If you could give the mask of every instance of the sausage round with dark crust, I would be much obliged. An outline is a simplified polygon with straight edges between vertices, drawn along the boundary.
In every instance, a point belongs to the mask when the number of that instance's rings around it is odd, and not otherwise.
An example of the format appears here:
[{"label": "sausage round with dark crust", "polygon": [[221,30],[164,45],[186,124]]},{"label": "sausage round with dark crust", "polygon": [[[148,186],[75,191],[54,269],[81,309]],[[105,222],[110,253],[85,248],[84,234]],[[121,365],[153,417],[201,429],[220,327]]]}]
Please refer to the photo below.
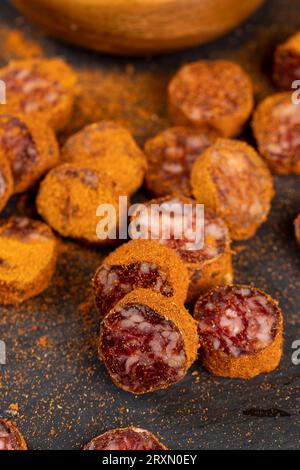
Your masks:
[{"label": "sausage round with dark crust", "polygon": [[180,381],[186,374],[188,369],[196,359],[198,347],[197,326],[195,321],[184,308],[175,302],[149,289],[137,289],[123,298],[104,318],[101,324],[99,344],[99,355],[112,379],[116,385],[126,391],[136,394],[142,394],[166,388]]},{"label": "sausage round with dark crust", "polygon": [[0,79],[6,84],[7,104],[2,106],[4,112],[31,114],[48,123],[54,130],[59,131],[63,130],[69,122],[73,108],[76,90],[77,78],[74,71],[64,62],[59,59],[50,59],[38,58],[10,62],[7,66],[0,69]]},{"label": "sausage round with dark crust", "polygon": [[118,248],[106,258],[96,272],[93,280],[93,284],[96,306],[101,317],[104,317],[123,297],[136,288],[147,288],[159,293],[168,298],[173,298],[183,305],[187,295],[189,279],[187,271],[185,266],[175,252],[167,247],[160,245],[157,241],[145,240],[133,240]]},{"label": "sausage round with dark crust", "polygon": [[202,203],[220,216],[227,224],[232,239],[237,240],[247,239],[253,236],[259,227],[267,218],[270,208],[273,195],[273,181],[269,169],[254,149],[244,142],[226,139],[218,139],[216,143],[206,150],[201,157],[196,160],[192,169],[191,182],[194,196],[198,202]]},{"label": "sausage round with dark crust", "polygon": [[173,124],[196,127],[208,126],[214,128],[224,137],[233,137],[239,133],[250,115],[253,107],[253,89],[251,81],[248,75],[238,64],[224,60],[200,61],[185,65],[178,71],[169,84],[168,91],[169,109]]},{"label": "sausage round with dark crust", "polygon": [[270,372],[278,366],[282,355],[283,331],[283,318],[277,302],[273,300],[270,296],[256,288],[249,286],[231,285],[233,286],[217,287],[199,299],[195,306],[194,317],[198,323],[198,331],[201,345],[200,356],[204,366],[214,375],[226,377],[248,379],[262,373]]},{"label": "sausage round with dark crust", "polygon": [[0,153],[10,162],[14,183],[14,193],[20,193],[26,191],[32,187],[46,172],[59,163],[59,150],[57,141],[54,132],[45,122],[31,116],[16,114],[0,114],[0,140],[1,144]]},{"label": "sausage round with dark crust", "polygon": [[157,197],[173,194],[182,194],[187,196],[191,196],[190,178],[190,174],[192,166],[197,157],[216,140],[218,133],[210,129],[194,129],[183,127],[174,127],[167,129],[146,142],[144,149],[148,160],[148,169],[145,180],[148,191],[152,194]]},{"label": "sausage round with dark crust", "polygon": [[298,243],[300,247],[300,214],[299,214],[294,221],[294,228],[296,241],[298,242]]},{"label": "sausage round with dark crust", "polygon": [[8,420],[0,419],[0,450],[10,451],[15,450],[27,450],[27,446],[23,437],[17,427],[16,424]]},{"label": "sausage round with dark crust", "polygon": [[126,428],[122,428],[111,430],[93,439],[92,441],[85,445],[84,450],[116,450],[120,451],[131,450],[166,450],[167,448],[162,444],[158,440],[153,434],[146,430],[135,427],[128,427]]},{"label": "sausage round with dark crust", "polygon": [[284,90],[291,90],[293,81],[300,79],[300,32],[297,33],[288,38],[283,44],[281,44],[276,48],[274,56],[273,73],[273,78],[276,85],[280,88]]},{"label": "sausage round with dark crust", "polygon": [[2,220],[0,224],[0,304],[17,304],[27,299],[39,294],[49,286],[52,277],[55,270],[57,257],[57,241],[50,228],[45,224],[37,221],[22,217],[13,217],[7,220]]},{"label": "sausage round with dark crust", "polygon": [[[181,196],[168,196],[163,198],[153,199],[146,203],[142,212],[133,215],[132,222],[138,227],[141,238],[157,239],[161,244],[174,250],[182,261],[188,272],[189,280],[189,286],[187,300],[187,304],[193,304],[200,294],[218,285],[228,284],[232,283],[233,275],[231,249],[231,242],[228,229],[224,221],[212,212],[204,208],[204,213],[197,214],[197,203],[192,199]],[[183,229],[179,234],[176,228]],[[198,242],[196,237],[202,234]]]},{"label": "sausage round with dark crust", "polygon": [[129,194],[135,193],[142,184],[147,165],[145,156],[127,129],[113,122],[107,121],[102,121],[88,125],[67,140],[62,149],[62,160],[69,163],[79,163],[107,174],[113,180],[117,181],[120,186]]},{"label": "sausage round with dark crust", "polygon": [[300,129],[300,106],[292,103],[292,94],[288,92],[274,94],[263,100],[258,106],[253,115],[252,127],[259,151],[262,157],[274,173],[285,175],[286,174],[300,174],[300,141],[299,137]]}]

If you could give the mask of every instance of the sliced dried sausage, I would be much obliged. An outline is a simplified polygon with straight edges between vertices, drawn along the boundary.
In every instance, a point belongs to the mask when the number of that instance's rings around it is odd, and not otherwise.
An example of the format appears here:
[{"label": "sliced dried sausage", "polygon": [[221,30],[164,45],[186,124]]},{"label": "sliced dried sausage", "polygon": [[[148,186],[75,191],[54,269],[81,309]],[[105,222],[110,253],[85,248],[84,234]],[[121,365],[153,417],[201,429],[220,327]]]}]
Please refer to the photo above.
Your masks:
[{"label": "sliced dried sausage", "polygon": [[146,186],[149,192],[157,197],[173,194],[183,194],[187,196],[191,196],[190,178],[190,174],[192,166],[197,157],[216,140],[217,133],[209,129],[194,129],[183,127],[173,127],[166,130],[146,142],[145,147],[145,151],[148,162],[148,170],[146,174]]},{"label": "sliced dried sausage", "polygon": [[274,81],[279,88],[287,90],[291,89],[293,81],[300,79],[300,31],[295,34],[286,40],[287,41],[280,45],[276,48],[274,57],[273,74]]},{"label": "sliced dried sausage", "polygon": [[146,289],[137,289],[126,296],[105,316],[101,324],[99,347],[99,353],[114,383],[121,388],[135,394],[142,394],[169,387],[182,379],[196,358],[198,347],[197,327],[195,321],[184,308],[179,306],[173,301],[153,291]]},{"label": "sliced dried sausage", "polygon": [[6,84],[7,103],[4,107],[6,112],[32,114],[49,123],[56,131],[60,131],[64,129],[70,119],[73,107],[75,96],[77,79],[75,73],[66,63],[59,59],[37,59],[13,61],[0,70],[0,79]]},{"label": "sliced dried sausage", "polygon": [[214,61],[199,61],[185,65],[181,68],[170,82],[168,90],[170,115],[174,124],[194,127],[209,126],[217,130],[223,137],[231,137],[237,135],[250,115],[253,107],[253,92],[251,80],[244,70],[237,64],[222,60]]},{"label": "sliced dried sausage", "polygon": [[[231,254],[231,243],[228,229],[223,220],[207,209],[202,213],[197,214],[197,205],[194,200],[181,196],[176,197],[168,196],[168,197],[151,200],[145,206],[145,210],[133,216],[133,221],[139,230],[141,238],[158,239],[160,243],[174,250],[181,259],[188,271],[189,277],[189,287],[187,301],[190,305],[198,298],[200,294],[215,286],[232,282],[233,276]],[[176,228],[177,224],[179,229],[183,229],[180,234]],[[188,206],[191,211],[185,211]],[[166,217],[169,213],[171,217]],[[203,231],[203,236],[199,237]]]},{"label": "sliced dried sausage", "polygon": [[277,93],[268,97],[259,104],[254,114],[252,125],[260,154],[274,173],[283,174],[300,174],[300,141],[299,137],[300,129],[300,105],[293,104],[291,93],[287,92]]},{"label": "sliced dried sausage", "polygon": [[8,451],[15,450],[27,450],[27,446],[23,437],[14,422],[7,420],[0,419],[0,450],[4,450]]},{"label": "sliced dried sausage", "polygon": [[201,155],[196,161],[191,172],[191,181],[194,197],[199,201],[222,217],[228,226],[232,239],[236,240],[247,239],[254,235],[259,227],[266,219],[268,215],[273,195],[273,184],[272,177],[266,165],[253,148],[243,142],[226,139],[220,139]]},{"label": "sliced dried sausage", "polygon": [[278,366],[282,353],[282,336],[283,324],[282,315],[277,303],[268,295],[254,287],[235,285],[215,288],[197,301],[193,315],[198,322],[198,331],[202,348],[201,355],[204,366],[215,375],[236,378],[250,378],[261,373],[270,372]]},{"label": "sliced dried sausage", "polygon": [[167,297],[174,297],[179,302],[183,304],[187,296],[188,282],[188,274],[184,265],[174,251],[166,247],[160,245],[157,241],[145,240],[133,240],[118,248],[107,257],[97,271],[93,279],[93,284],[96,306],[101,317],[107,314],[116,304],[120,300],[128,293],[137,288],[146,288],[151,289]]},{"label": "sliced dried sausage", "polygon": [[13,217],[7,220],[2,220],[0,227],[0,304],[17,304],[29,298],[37,295],[47,288],[50,282],[55,269],[57,256],[57,241],[50,228],[44,223],[26,218],[17,217]]},{"label": "sliced dried sausage", "polygon": [[294,227],[296,240],[300,246],[300,213],[296,218],[294,222]]},{"label": "sliced dried sausage", "polygon": [[40,120],[26,115],[10,114],[0,114],[0,131],[1,153],[10,163],[13,175],[14,183],[14,192],[19,193],[29,189],[50,169],[59,163],[59,151],[58,146],[54,132],[47,124]]},{"label": "sliced dried sausage", "polygon": [[[116,232],[117,228],[119,213],[119,199],[120,191],[117,185],[108,176],[97,171],[84,166],[81,164],[63,164],[51,170],[41,184],[37,199],[37,208],[40,215],[46,220],[48,224],[62,236],[76,239],[93,244],[105,245],[115,243],[117,236]],[[97,233],[97,225],[99,220],[96,214],[97,208],[102,204],[109,205],[114,211],[114,213],[108,213],[107,222],[107,232],[103,233],[103,239],[100,239]]]},{"label": "sliced dried sausage", "polygon": [[13,193],[13,177],[10,165],[6,157],[2,153],[0,148],[0,212],[4,208],[9,200]]},{"label": "sliced dried sausage", "polygon": [[110,177],[118,182],[128,194],[134,193],[142,184],[147,164],[145,156],[134,140],[129,131],[125,128],[113,122],[107,121],[103,121],[88,125],[68,139],[62,149],[62,158],[65,162],[72,163],[83,163],[91,168],[97,169],[108,174]]},{"label": "sliced dried sausage", "polygon": [[135,427],[129,427],[125,428],[120,428],[109,431],[95,438],[84,447],[84,450],[120,450],[118,451],[127,450],[166,450],[167,448],[162,444],[158,440],[153,434],[146,430]]}]

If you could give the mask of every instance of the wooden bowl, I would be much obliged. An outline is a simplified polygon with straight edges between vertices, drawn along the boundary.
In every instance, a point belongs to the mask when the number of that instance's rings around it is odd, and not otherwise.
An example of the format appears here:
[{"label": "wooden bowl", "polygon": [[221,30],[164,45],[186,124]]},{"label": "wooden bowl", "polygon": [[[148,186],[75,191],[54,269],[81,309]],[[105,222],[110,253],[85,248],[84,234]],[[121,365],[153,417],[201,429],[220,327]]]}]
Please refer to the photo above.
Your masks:
[{"label": "wooden bowl", "polygon": [[264,0],[111,0],[12,0],[15,6],[31,20],[53,35],[68,42],[89,48],[110,53],[140,55],[166,52],[206,42],[226,32],[237,25],[253,12]]}]

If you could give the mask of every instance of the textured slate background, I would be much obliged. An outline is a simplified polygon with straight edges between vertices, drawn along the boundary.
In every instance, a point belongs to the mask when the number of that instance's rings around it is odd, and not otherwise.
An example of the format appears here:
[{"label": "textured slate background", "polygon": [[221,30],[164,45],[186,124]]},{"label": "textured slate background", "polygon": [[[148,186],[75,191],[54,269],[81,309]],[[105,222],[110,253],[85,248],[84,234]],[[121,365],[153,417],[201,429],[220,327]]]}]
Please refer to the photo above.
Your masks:
[{"label": "textured slate background", "polygon": [[[0,366],[0,415],[14,418],[18,423],[31,449],[71,449],[80,448],[95,435],[117,426],[136,425],[147,428],[160,436],[163,442],[171,449],[269,449],[273,448],[292,449],[299,447],[300,425],[300,366],[293,365],[291,360],[293,340],[300,339],[300,254],[293,237],[292,222],[300,207],[299,177],[276,177],[276,196],[269,220],[250,241],[236,244],[237,252],[234,261],[237,283],[252,283],[268,292],[280,301],[285,320],[285,344],[284,357],[278,370],[266,376],[262,375],[248,382],[215,378],[203,371],[197,363],[181,383],[167,390],[141,397],[135,397],[119,390],[113,385],[97,357],[96,345],[98,330],[97,318],[93,309],[89,307],[89,284],[91,276],[103,255],[99,250],[91,250],[66,242],[61,245],[58,269],[52,286],[42,295],[17,309],[0,307],[0,338],[7,344],[7,366]],[[118,58],[103,56],[63,45],[51,39],[45,39],[47,48],[54,54],[63,55],[76,66],[100,66],[104,71],[115,67],[121,70],[129,61],[138,72],[147,70],[172,72],[183,62],[205,57],[224,57],[236,60],[245,66],[255,79],[257,100],[273,90],[268,75],[270,57],[275,44],[300,27],[300,6],[296,0],[270,0],[250,20],[233,32],[209,45],[150,60]],[[20,24],[29,36],[37,34],[35,29],[20,21],[17,12],[3,0],[0,7],[0,26],[15,27]],[[13,199],[5,215],[20,210],[20,201]],[[141,141],[154,130],[145,128],[137,138]],[[20,412],[14,413],[8,405],[18,403]]]}]

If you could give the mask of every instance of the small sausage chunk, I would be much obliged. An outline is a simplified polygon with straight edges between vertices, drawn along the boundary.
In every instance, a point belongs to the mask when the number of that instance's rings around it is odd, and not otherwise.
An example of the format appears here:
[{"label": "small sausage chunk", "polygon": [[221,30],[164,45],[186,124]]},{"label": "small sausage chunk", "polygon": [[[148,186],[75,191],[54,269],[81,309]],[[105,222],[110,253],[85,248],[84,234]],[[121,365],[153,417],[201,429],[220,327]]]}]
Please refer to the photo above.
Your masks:
[{"label": "small sausage chunk", "polygon": [[0,304],[17,304],[27,299],[39,294],[48,287],[55,269],[57,256],[57,242],[50,228],[43,223],[25,218],[14,217],[7,220],[2,220],[0,226]]},{"label": "small sausage chunk", "polygon": [[99,346],[99,354],[115,384],[126,391],[136,394],[142,394],[169,387],[182,379],[185,375],[197,356],[198,342],[196,322],[183,307],[178,306],[175,302],[157,293],[147,289],[138,289],[126,295],[104,318],[101,324]]},{"label": "small sausage chunk", "polygon": [[300,105],[293,104],[291,93],[287,92],[285,93],[279,93],[269,96],[259,104],[254,114],[252,125],[260,154],[274,173],[285,175],[288,174],[300,174],[300,140],[299,136],[300,130]]},{"label": "small sausage chunk", "polygon": [[105,316],[126,294],[137,288],[146,288],[151,289],[167,297],[172,298],[182,304],[184,303],[187,295],[188,283],[188,274],[184,265],[174,251],[161,245],[157,241],[145,240],[133,240],[118,248],[107,257],[97,271],[93,279],[93,284],[96,306],[101,317]]},{"label": "small sausage chunk", "polygon": [[110,178],[117,181],[128,194],[132,194],[142,185],[145,171],[147,165],[145,156],[134,140],[129,131],[125,128],[113,122],[106,121],[91,124],[85,127],[80,131],[69,138],[66,142],[62,150],[62,160],[69,163],[84,163],[84,165],[108,174]]},{"label": "small sausage chunk", "polygon": [[0,419],[0,451],[3,450],[9,451],[16,450],[27,450],[27,446],[23,437],[17,427],[14,423],[8,420]]},{"label": "small sausage chunk", "polygon": [[[187,299],[187,304],[193,304],[200,294],[218,285],[232,283],[233,276],[231,250],[231,243],[227,226],[220,218],[208,210],[198,214],[196,201],[182,196],[175,197],[169,196],[168,197],[151,200],[145,205],[145,209],[133,216],[132,221],[139,230],[141,239],[157,239],[161,244],[174,250],[180,258],[188,271],[189,279],[189,287]],[[199,237],[200,233],[204,236]]]},{"label": "small sausage chunk", "polygon": [[295,34],[286,40],[287,41],[277,47],[275,51],[273,69],[273,78],[275,83],[280,89],[287,90],[291,90],[292,85],[293,81],[300,79],[300,31]]},{"label": "small sausage chunk", "polygon": [[276,301],[263,292],[253,287],[232,285],[224,287],[218,287],[199,299],[195,307],[194,316],[198,323],[198,331],[202,348],[200,352],[204,366],[215,375],[227,377],[248,379],[262,373],[270,372],[278,366],[282,355],[282,339],[283,321],[281,312]]},{"label": "small sausage chunk", "polygon": [[125,428],[120,428],[109,431],[95,438],[83,448],[86,450],[116,450],[120,451],[131,450],[166,450],[167,448],[162,444],[158,440],[153,434],[146,430],[135,427],[129,427]]},{"label": "small sausage chunk", "polygon": [[209,126],[215,129],[224,137],[231,137],[239,134],[244,124],[250,115],[253,107],[253,92],[251,80],[244,70],[237,64],[222,60],[214,61],[200,61],[184,65],[177,73],[171,81],[168,88],[169,108],[172,120],[177,125],[190,126],[194,127]]},{"label": "small sausage chunk", "polygon": [[[37,208],[40,215],[46,220],[48,224],[62,236],[81,240],[89,243],[93,243],[105,245],[113,243],[117,237],[117,225],[119,216],[118,199],[120,193],[118,187],[108,176],[97,171],[78,164],[63,164],[51,170],[41,184],[37,199]],[[107,233],[103,231],[104,238],[101,240],[96,232],[98,222],[103,220],[96,215],[97,208],[102,204],[110,205],[115,212],[109,212],[107,218]]]},{"label": "small sausage chunk", "polygon": [[296,218],[294,222],[294,228],[296,241],[297,241],[300,246],[300,213]]},{"label": "small sausage chunk", "polygon": [[6,86],[7,98],[7,104],[3,107],[6,112],[30,114],[34,114],[39,119],[46,121],[54,130],[59,131],[63,130],[69,121],[72,113],[75,96],[77,79],[75,73],[66,63],[59,59],[45,59],[39,58],[17,61],[13,61],[0,70],[0,80],[4,81]]},{"label": "small sausage chunk", "polygon": [[227,223],[232,239],[237,240],[247,239],[254,235],[259,227],[266,219],[268,215],[273,195],[273,184],[272,177],[266,165],[253,148],[243,142],[225,139],[218,139],[201,157],[196,160],[191,173],[191,181],[194,197],[198,201],[218,214]]},{"label": "small sausage chunk", "polygon": [[5,207],[8,201],[13,194],[13,177],[10,165],[7,159],[3,154],[0,147],[0,212]]},{"label": "small sausage chunk", "polygon": [[14,181],[14,192],[18,193],[26,191],[34,186],[37,181],[50,169],[59,163],[59,150],[55,135],[52,129],[45,123],[39,119],[24,115],[10,114],[0,114],[0,138],[1,146],[0,151],[4,156],[10,162]]},{"label": "small sausage chunk", "polygon": [[146,186],[149,192],[157,197],[173,194],[182,194],[187,196],[191,196],[190,178],[190,174],[192,166],[197,157],[216,140],[217,133],[209,129],[194,129],[182,127],[176,127],[167,129],[153,138],[147,141],[145,145],[145,151],[148,162],[148,170],[146,174]]}]

